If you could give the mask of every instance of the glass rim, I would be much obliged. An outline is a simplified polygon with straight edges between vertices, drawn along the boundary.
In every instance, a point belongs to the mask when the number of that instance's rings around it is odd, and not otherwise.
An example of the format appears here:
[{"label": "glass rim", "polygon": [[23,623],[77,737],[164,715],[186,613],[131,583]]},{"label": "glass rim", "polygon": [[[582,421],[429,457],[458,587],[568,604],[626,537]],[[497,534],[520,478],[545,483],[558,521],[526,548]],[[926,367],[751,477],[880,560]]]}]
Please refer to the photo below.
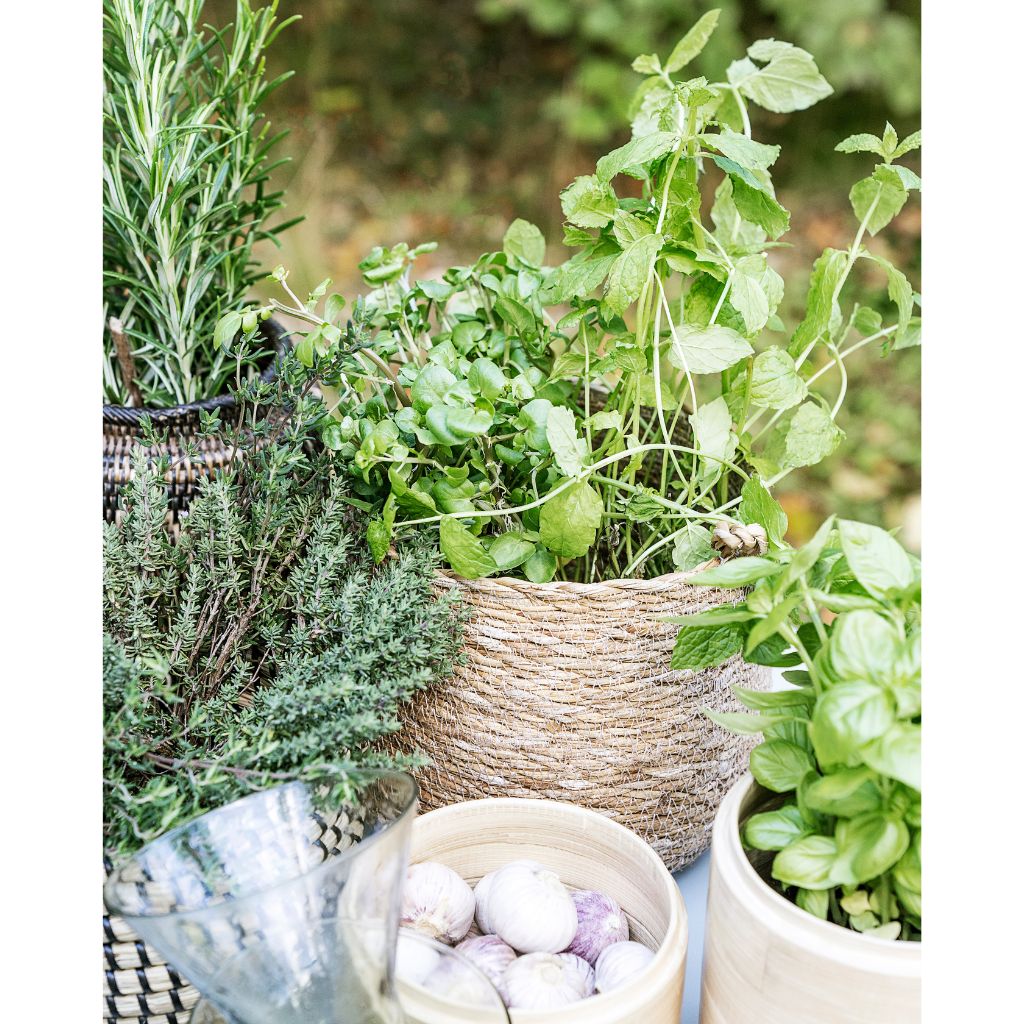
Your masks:
[{"label": "glass rim", "polygon": [[182,914],[198,914],[220,907],[226,902],[237,904],[293,883],[298,879],[312,877],[328,866],[336,866],[373,846],[399,823],[404,822],[417,805],[420,791],[418,782],[411,773],[398,769],[368,769],[354,770],[351,774],[368,782],[377,779],[393,779],[407,785],[408,792],[397,815],[370,836],[335,855],[326,857],[310,869],[296,873],[287,878],[256,888],[232,900],[191,908],[153,912],[133,912],[124,910],[115,894],[116,887],[123,884],[142,885],[147,883],[132,883],[122,877],[124,870],[137,861],[144,852],[186,833],[202,820],[225,813],[228,809],[264,797],[268,794],[298,788],[309,790],[313,788],[311,783],[297,779],[257,791],[210,810],[169,830],[145,844],[113,867],[103,887],[104,904],[108,910],[127,920],[152,920]]}]

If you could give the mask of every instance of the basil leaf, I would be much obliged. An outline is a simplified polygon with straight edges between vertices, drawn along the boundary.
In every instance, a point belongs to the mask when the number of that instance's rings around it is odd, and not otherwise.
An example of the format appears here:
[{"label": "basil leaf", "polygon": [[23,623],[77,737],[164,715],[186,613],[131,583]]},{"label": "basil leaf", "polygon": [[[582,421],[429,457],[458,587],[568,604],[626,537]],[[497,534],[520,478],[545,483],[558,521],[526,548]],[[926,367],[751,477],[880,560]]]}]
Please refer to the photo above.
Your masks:
[{"label": "basil leaf", "polygon": [[908,556],[898,542],[882,529],[872,525],[846,520],[839,520],[840,542],[850,568],[859,583],[874,597],[883,599],[906,589],[914,581],[914,569]]},{"label": "basil leaf", "polygon": [[752,815],[743,825],[743,838],[747,846],[761,850],[781,850],[796,840],[811,832],[796,805],[788,805],[777,810]]},{"label": "basil leaf", "polygon": [[921,787],[921,726],[910,723],[896,723],[883,735],[866,746],[863,751],[863,760],[881,774],[894,778],[920,792]]},{"label": "basil leaf", "polygon": [[884,734],[895,721],[895,711],[891,699],[885,690],[871,683],[860,681],[836,683],[820,697],[815,707],[809,731],[818,761],[824,766],[839,765],[856,765],[862,760],[861,753],[863,747],[872,740]]},{"label": "basil leaf", "polygon": [[770,559],[756,556],[747,556],[733,559],[704,571],[691,578],[690,582],[695,585],[729,588],[746,586],[760,579],[772,576],[781,572],[784,567],[779,563]]},{"label": "basil leaf", "polygon": [[825,890],[833,888],[836,883],[833,875],[838,853],[837,845],[834,838],[821,835],[807,835],[799,838],[775,855],[772,865],[772,877],[786,885],[796,885],[807,890]]},{"label": "basil leaf", "polygon": [[807,750],[787,740],[771,739],[761,744],[750,753],[750,769],[754,777],[762,786],[775,792],[782,793],[794,790],[807,773],[814,770],[814,762]]},{"label": "basil leaf", "polygon": [[872,880],[887,871],[899,861],[908,848],[910,839],[909,830],[903,821],[878,813],[869,813],[849,820],[843,819],[837,823],[835,834],[837,853],[834,875],[841,884],[854,885]]}]

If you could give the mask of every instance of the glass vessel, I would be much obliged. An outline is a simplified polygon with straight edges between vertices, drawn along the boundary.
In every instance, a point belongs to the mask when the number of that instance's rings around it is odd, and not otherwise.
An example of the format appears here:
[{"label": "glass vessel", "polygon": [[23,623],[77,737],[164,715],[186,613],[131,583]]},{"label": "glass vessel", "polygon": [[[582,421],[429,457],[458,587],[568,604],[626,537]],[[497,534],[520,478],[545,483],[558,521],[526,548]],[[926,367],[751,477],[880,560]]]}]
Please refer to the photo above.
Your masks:
[{"label": "glass vessel", "polygon": [[318,789],[296,782],[254,794],[207,814],[151,842],[113,872],[105,885],[105,902],[205,995],[234,1024],[396,1024],[404,1020],[394,991],[393,968],[411,825],[417,807],[417,786],[412,777],[400,772],[363,772],[355,781],[353,797],[346,801],[326,787]]}]

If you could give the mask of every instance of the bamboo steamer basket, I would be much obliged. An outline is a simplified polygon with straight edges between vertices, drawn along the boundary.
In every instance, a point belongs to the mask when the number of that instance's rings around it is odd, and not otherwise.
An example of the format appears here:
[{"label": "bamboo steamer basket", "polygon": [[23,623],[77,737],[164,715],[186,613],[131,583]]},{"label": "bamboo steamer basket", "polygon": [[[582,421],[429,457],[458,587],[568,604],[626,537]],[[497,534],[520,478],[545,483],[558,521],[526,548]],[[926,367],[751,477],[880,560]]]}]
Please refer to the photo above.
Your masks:
[{"label": "bamboo steamer basket", "polygon": [[[485,874],[516,859],[534,859],[553,870],[570,889],[598,889],[616,900],[627,916],[631,938],[657,950],[654,960],[635,980],[610,993],[596,995],[558,1011],[510,1011],[512,1024],[679,1024],[688,940],[687,913],[676,883],[655,851],[631,831],[599,813],[565,803],[535,799],[493,798],[451,805],[420,816],[413,824],[411,862],[434,861],[447,865],[473,885]],[[416,1006],[406,1006],[415,1021]],[[421,1024],[435,1024],[423,1018]]]},{"label": "bamboo steamer basket", "polygon": [[737,782],[722,804],[714,825],[703,968],[700,1024],[911,1024],[921,1017],[921,943],[880,940],[813,917],[772,889],[753,868],[740,842],[739,823],[758,810],[773,796],[754,784],[749,773]]}]

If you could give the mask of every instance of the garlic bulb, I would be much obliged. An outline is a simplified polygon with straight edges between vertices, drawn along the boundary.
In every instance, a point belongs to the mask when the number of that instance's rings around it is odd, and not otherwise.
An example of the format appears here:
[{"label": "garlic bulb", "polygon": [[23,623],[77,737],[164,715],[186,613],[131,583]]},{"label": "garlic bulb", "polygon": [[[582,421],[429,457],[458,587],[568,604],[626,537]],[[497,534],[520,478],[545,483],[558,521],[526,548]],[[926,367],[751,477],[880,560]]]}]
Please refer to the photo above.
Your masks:
[{"label": "garlic bulb", "polygon": [[595,993],[596,979],[594,968],[583,958],[572,952],[557,953],[558,958],[580,974],[584,984],[583,999]]},{"label": "garlic bulb", "polygon": [[509,1009],[536,1010],[554,1010],[585,998],[587,994],[585,978],[574,964],[557,955],[549,953],[529,953],[515,960],[506,970],[499,985],[499,991]]},{"label": "garlic bulb", "polygon": [[597,992],[609,992],[631,981],[645,969],[654,958],[655,954],[649,949],[638,942],[624,941],[609,946],[600,954],[595,966]]},{"label": "garlic bulb", "polygon": [[464,939],[455,947],[456,951],[468,959],[479,969],[497,986],[505,970],[516,958],[516,952],[496,935],[482,935]]},{"label": "garlic bulb", "polygon": [[475,902],[472,890],[458,874],[443,864],[425,862],[409,867],[403,893],[401,924],[415,929],[431,937],[450,944],[461,939],[467,934],[473,918]]},{"label": "garlic bulb", "polygon": [[411,984],[422,984],[425,978],[437,968],[441,961],[441,955],[437,950],[414,936],[410,937],[407,931],[401,929],[398,934],[395,961],[395,976],[402,981]]},{"label": "garlic bulb", "polygon": [[577,891],[570,894],[577,912],[578,922],[577,932],[566,951],[579,955],[591,965],[596,964],[598,957],[608,946],[628,939],[628,923],[618,904],[610,897],[595,891]]},{"label": "garlic bulb", "polygon": [[[477,883],[474,889],[474,894],[476,901],[476,909],[475,918],[478,926],[483,934],[494,934],[487,911],[490,888],[494,878],[501,869],[499,868],[483,876]],[[519,865],[541,870],[542,866],[536,861],[526,859],[511,862],[506,866]]]},{"label": "garlic bulb", "polygon": [[436,969],[423,980],[422,987],[432,992],[437,996],[450,1002],[464,1006],[493,1007],[497,1003],[498,997],[491,985],[481,972],[469,964],[450,956],[441,962]]},{"label": "garlic bulb", "polygon": [[554,873],[538,865],[513,863],[500,869],[491,881],[486,893],[486,918],[493,932],[516,950],[523,953],[554,953],[564,950],[573,939],[577,928],[577,913],[569,892]]}]

